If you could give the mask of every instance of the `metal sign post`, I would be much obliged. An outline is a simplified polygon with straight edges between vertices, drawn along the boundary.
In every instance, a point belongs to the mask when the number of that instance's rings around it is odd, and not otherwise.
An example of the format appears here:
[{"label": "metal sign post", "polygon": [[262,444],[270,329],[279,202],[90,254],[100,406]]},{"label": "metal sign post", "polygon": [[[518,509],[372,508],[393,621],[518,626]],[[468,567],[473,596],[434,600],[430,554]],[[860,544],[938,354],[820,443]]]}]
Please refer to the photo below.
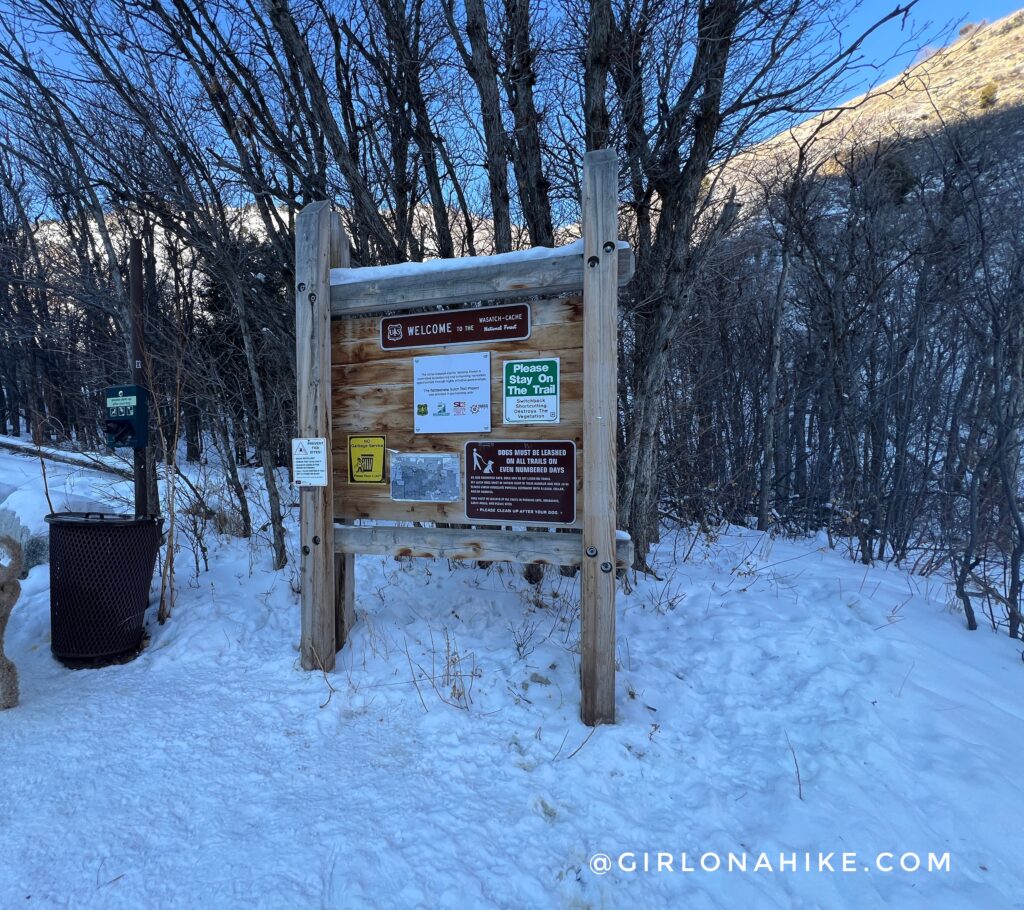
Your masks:
[{"label": "metal sign post", "polygon": [[[131,311],[132,365],[133,383],[140,388],[145,386],[144,358],[143,273],[141,238],[133,238],[130,242],[129,278]],[[140,518],[149,514],[147,490],[147,449],[145,445],[134,447],[135,516]]]}]

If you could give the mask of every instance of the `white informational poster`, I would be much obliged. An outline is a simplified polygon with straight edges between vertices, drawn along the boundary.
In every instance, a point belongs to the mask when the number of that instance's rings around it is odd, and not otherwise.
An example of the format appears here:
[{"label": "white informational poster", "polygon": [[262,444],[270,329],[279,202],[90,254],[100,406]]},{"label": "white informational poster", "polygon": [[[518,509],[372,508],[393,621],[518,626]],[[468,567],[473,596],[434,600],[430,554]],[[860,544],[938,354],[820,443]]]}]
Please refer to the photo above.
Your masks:
[{"label": "white informational poster", "polygon": [[293,483],[297,486],[327,486],[328,481],[327,460],[327,438],[292,438],[292,453]]},{"label": "white informational poster", "polygon": [[490,396],[490,354],[486,352],[414,357],[414,429],[416,434],[435,433],[478,433],[491,431]]}]

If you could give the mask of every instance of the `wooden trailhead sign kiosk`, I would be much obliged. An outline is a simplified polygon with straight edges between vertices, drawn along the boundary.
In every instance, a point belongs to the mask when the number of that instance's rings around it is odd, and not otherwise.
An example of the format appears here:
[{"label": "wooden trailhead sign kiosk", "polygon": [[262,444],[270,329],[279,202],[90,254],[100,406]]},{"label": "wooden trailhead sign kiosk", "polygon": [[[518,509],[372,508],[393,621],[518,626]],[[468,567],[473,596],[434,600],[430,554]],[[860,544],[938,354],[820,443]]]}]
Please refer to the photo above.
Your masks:
[{"label": "wooden trailhead sign kiosk", "polygon": [[297,439],[293,440],[293,473],[300,490],[301,661],[304,668],[329,671],[355,620],[354,555],[367,554],[568,565],[581,567],[581,716],[588,725],[615,721],[615,568],[632,562],[632,542],[616,530],[617,294],[633,272],[633,254],[617,233],[617,166],[612,150],[587,153],[583,178],[583,240],[567,247],[382,267],[350,268],[348,243],[338,214],[322,201],[305,206],[296,223]]}]

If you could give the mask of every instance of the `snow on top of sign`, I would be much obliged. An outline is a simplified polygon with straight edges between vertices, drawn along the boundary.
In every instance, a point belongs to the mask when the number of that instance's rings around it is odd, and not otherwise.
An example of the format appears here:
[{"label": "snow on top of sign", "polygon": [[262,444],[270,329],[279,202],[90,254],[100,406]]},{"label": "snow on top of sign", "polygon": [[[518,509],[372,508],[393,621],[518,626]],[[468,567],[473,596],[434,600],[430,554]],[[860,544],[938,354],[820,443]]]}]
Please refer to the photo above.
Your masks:
[{"label": "snow on top of sign", "polygon": [[350,283],[456,270],[472,267],[510,264],[565,255],[581,255],[583,251],[583,240],[578,240],[570,244],[554,248],[542,247],[496,255],[447,259],[435,259],[422,262],[405,262],[392,265],[355,268],[331,269],[331,285]]},{"label": "snow on top of sign", "polygon": [[[556,248],[540,247],[496,255],[442,259],[435,259],[422,262],[407,262],[390,265],[355,268],[336,268],[331,270],[330,281],[331,286],[370,281],[374,281],[479,267],[506,265],[565,256],[582,255],[584,250],[583,239]],[[619,240],[618,249],[629,249],[629,243]]]}]

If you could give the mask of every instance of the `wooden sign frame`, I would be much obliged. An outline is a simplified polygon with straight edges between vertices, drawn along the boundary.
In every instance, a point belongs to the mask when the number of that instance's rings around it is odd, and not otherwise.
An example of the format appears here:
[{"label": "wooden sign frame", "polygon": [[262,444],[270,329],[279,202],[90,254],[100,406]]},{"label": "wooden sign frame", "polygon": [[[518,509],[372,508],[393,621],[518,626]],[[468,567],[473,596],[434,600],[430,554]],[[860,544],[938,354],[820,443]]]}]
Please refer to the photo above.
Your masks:
[{"label": "wooden sign frame", "polygon": [[[339,216],[324,202],[314,202],[301,210],[296,223],[297,436],[330,439],[328,485],[300,489],[301,660],[303,668],[330,671],[355,622],[354,555],[371,554],[581,566],[581,715],[585,724],[612,723],[615,716],[615,569],[632,563],[632,541],[616,530],[617,292],[633,273],[632,251],[617,239],[617,163],[611,149],[586,154],[583,179],[583,250],[575,247],[447,261],[442,269],[434,265],[350,269],[349,249]],[[578,332],[579,301],[564,296],[582,291],[582,329],[578,339],[582,397],[575,424],[502,427],[501,415],[492,413],[491,441],[500,442],[505,429],[510,439],[569,439],[566,428],[575,426],[578,476],[577,519],[568,530],[512,530],[505,526],[453,527],[355,526],[351,518],[366,517],[459,521],[436,508],[420,518],[414,512],[380,512],[381,485],[346,485],[349,467],[331,459],[351,434],[371,435],[370,428],[345,426],[332,397],[332,374],[342,387],[351,374],[344,362],[332,361],[332,318],[374,314],[395,315],[422,307],[536,297],[534,317],[542,306],[548,314],[566,313],[563,333]],[[531,355],[531,340],[498,341],[494,345],[460,346],[456,350],[501,349],[511,359]],[[501,388],[503,378],[492,362],[491,386]],[[361,511],[350,499],[355,494],[370,497]],[[461,436],[446,451],[466,442]],[[354,365],[369,366],[354,356]],[[429,354],[427,347],[410,353]],[[553,329],[548,339],[562,337]]]}]

